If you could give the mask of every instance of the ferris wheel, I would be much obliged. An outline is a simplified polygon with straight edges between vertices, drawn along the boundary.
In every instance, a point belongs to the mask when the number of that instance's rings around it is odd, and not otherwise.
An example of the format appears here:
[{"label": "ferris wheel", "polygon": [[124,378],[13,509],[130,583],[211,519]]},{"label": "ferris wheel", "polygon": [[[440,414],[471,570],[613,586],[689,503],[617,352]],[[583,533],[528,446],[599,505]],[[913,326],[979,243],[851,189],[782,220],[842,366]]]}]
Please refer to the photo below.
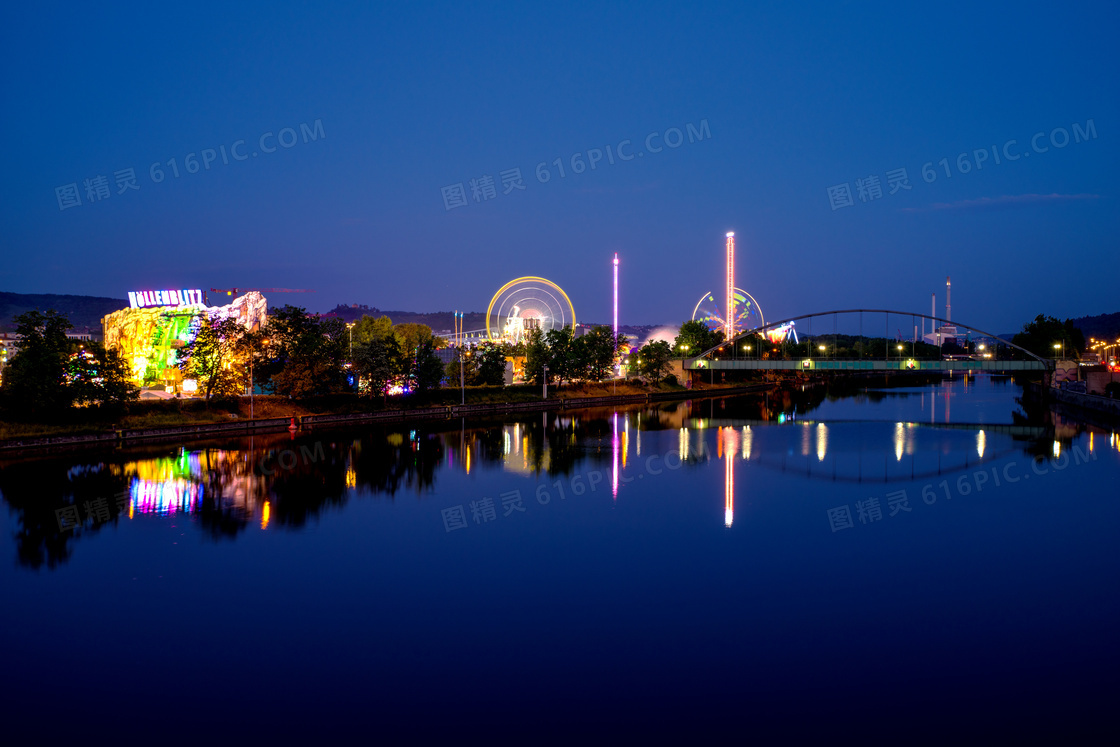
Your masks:
[{"label": "ferris wheel", "polygon": [[544,278],[531,276],[513,279],[501,287],[491,300],[486,317],[486,330],[488,338],[518,344],[534,328],[540,329],[543,333],[568,326],[574,329],[576,323],[574,309],[568,296],[558,285]]},{"label": "ferris wheel", "polygon": [[[763,315],[757,301],[744,290],[735,287],[734,292],[734,307],[732,311],[735,331],[740,332],[764,326],[765,322]],[[709,292],[703,295],[694,309],[692,320],[704,323],[710,330],[715,331],[722,329],[726,323],[726,318],[713,294]]]}]

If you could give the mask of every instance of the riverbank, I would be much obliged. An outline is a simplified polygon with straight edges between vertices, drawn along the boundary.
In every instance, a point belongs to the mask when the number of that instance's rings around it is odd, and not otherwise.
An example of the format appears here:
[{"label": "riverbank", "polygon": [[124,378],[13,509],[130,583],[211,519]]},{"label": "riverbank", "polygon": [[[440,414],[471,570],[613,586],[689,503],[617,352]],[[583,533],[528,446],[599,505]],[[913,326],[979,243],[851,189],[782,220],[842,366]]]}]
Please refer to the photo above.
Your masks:
[{"label": "riverbank", "polygon": [[[301,430],[352,423],[429,421],[483,415],[546,410],[561,410],[696,398],[733,396],[772,389],[771,383],[743,386],[709,386],[693,389],[665,386],[653,387],[630,383],[573,386],[556,392],[546,400],[513,387],[506,387],[510,396],[501,401],[488,401],[496,392],[472,392],[465,405],[459,391],[453,392],[460,403],[444,404],[445,397],[430,395],[425,406],[408,408],[391,406],[378,408],[369,399],[344,401],[333,398],[335,407],[314,407],[331,402],[292,403],[275,397],[257,397],[253,404],[254,414],[269,416],[248,418],[240,414],[249,408],[248,402],[237,402],[236,411],[212,410],[168,413],[159,411],[175,405],[162,403],[155,406],[145,403],[156,422],[98,427],[94,425],[74,426],[79,432],[58,431],[66,426],[44,426],[54,432],[36,433],[0,439],[0,451],[11,452],[40,449],[114,445],[156,440],[284,431],[290,429]],[[158,422],[176,414],[185,420],[199,414],[199,419],[188,422]]]}]

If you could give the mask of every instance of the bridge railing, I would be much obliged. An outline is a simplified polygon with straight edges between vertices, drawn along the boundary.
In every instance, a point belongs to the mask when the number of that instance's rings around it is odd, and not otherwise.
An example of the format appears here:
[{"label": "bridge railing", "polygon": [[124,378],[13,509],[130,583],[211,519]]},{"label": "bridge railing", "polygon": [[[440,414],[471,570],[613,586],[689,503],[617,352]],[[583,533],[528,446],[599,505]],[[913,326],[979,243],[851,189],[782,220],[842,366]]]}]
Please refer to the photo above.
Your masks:
[{"label": "bridge railing", "polygon": [[[896,364],[900,368],[918,369],[917,363],[950,361],[955,363],[1032,361],[1039,365],[1026,367],[1030,370],[1038,370],[1053,364],[1005,339],[972,326],[926,314],[879,309],[846,309],[812,313],[781,320],[738,333],[733,339],[704,351],[688,361],[748,360],[809,362],[802,367],[817,367],[816,361],[857,362],[876,361]],[[917,334],[919,319],[923,333],[928,319],[930,332],[922,335]],[[855,317],[846,319],[842,331],[838,319],[842,316]],[[896,325],[905,319],[906,334]],[[872,333],[877,329],[884,330],[884,336],[878,337]],[[896,336],[891,337],[892,321],[895,325]],[[882,315],[882,327],[877,317]]]}]

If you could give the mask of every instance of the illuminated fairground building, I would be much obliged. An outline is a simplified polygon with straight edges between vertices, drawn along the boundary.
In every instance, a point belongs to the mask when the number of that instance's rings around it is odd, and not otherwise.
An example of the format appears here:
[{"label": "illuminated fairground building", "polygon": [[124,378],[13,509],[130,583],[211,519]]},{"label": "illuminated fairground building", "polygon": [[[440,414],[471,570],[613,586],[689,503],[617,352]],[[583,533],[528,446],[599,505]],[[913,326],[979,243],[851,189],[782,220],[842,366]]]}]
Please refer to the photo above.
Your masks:
[{"label": "illuminated fairground building", "polygon": [[[102,319],[105,348],[117,350],[126,361],[135,384],[146,387],[165,387],[167,392],[184,392],[184,382],[178,366],[178,349],[193,340],[205,316],[214,322],[232,318],[243,324],[247,329],[255,331],[265,324],[267,316],[267,300],[257,291],[248,292],[224,306],[207,306],[201,290],[134,291],[129,293],[130,307],[110,314]],[[190,391],[189,380],[186,389]]]}]

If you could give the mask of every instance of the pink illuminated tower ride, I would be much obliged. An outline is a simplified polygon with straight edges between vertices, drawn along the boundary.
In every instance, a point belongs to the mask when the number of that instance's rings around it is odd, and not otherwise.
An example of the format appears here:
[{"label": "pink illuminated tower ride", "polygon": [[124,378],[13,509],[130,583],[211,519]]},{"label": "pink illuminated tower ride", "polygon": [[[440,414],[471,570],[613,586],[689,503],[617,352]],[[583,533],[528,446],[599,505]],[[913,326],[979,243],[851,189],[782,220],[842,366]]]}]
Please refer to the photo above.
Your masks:
[{"label": "pink illuminated tower ride", "polygon": [[734,337],[735,329],[735,302],[734,293],[735,289],[734,270],[734,257],[735,249],[734,232],[727,232],[726,237],[726,252],[727,256],[726,279],[726,289],[725,322],[724,326],[725,340],[730,340]]},{"label": "pink illuminated tower ride", "polygon": [[618,254],[615,253],[613,261],[614,270],[613,281],[614,298],[613,313],[613,330],[615,338],[615,347],[617,353],[618,323],[618,273],[619,261]]}]

